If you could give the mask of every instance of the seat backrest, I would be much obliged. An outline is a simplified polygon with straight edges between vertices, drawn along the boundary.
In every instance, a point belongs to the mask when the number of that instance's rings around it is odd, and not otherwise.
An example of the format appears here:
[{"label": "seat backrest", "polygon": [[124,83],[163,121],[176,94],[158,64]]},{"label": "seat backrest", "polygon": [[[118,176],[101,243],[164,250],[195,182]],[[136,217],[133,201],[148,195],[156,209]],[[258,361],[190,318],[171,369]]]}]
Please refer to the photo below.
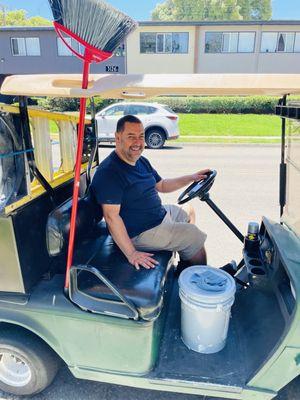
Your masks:
[{"label": "seat backrest", "polygon": [[[57,256],[65,252],[69,238],[71,213],[72,207],[72,199],[69,199],[56,208],[49,214],[46,227],[46,239],[48,252],[50,256]],[[102,219],[101,208],[96,212],[95,205],[88,196],[80,199],[79,198],[78,205],[76,223],[76,233],[75,237],[76,243],[80,242],[91,234],[97,222]]]}]

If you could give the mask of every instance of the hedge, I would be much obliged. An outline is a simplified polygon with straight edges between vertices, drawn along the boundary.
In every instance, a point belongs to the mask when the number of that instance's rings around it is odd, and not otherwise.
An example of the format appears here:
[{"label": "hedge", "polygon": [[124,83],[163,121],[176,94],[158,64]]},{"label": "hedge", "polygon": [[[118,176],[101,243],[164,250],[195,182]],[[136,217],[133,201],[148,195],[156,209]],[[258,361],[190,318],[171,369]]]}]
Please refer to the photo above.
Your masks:
[{"label": "hedge", "polygon": [[[229,114],[236,113],[251,114],[272,114],[278,102],[278,97],[259,96],[239,97],[161,97],[144,100],[148,102],[156,102],[167,105],[177,113],[191,113],[195,114],[200,113],[215,113],[220,114],[224,113]],[[59,98],[47,98],[39,101],[39,105],[43,108],[54,111],[79,111],[79,99]],[[95,98],[95,107],[97,112],[110,104],[119,101],[112,99],[107,99]],[[88,101],[87,111],[90,112],[90,105]]]},{"label": "hedge", "polygon": [[[48,98],[44,99],[38,99],[38,103],[41,108],[52,111],[64,112],[69,111],[79,111],[80,99],[70,98]],[[114,99],[107,99],[95,98],[94,100],[95,104],[95,108],[96,112],[97,112],[111,104],[117,101]],[[87,112],[90,113],[91,111],[91,104],[89,99],[87,102]]]},{"label": "hedge", "polygon": [[278,98],[263,96],[252,96],[250,97],[161,97],[155,100],[160,103],[165,104],[172,108],[176,113],[191,113],[195,114],[200,113],[211,113],[220,114],[224,113],[229,114],[235,113],[256,114],[272,114],[278,101]]}]

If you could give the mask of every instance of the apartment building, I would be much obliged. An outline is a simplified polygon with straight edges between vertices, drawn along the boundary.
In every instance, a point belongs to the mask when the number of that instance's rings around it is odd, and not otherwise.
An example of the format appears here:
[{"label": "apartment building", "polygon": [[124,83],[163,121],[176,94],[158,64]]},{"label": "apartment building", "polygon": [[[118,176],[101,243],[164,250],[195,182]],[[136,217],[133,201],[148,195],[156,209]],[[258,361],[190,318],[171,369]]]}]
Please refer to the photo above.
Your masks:
[{"label": "apartment building", "polygon": [[[4,76],[12,74],[53,73],[82,73],[82,61],[72,54],[70,50],[66,47],[58,37],[53,27],[0,27],[0,75]],[[113,57],[102,63],[91,65],[91,72],[98,73],[125,73],[125,45],[121,45],[115,52]],[[77,42],[73,41],[69,38],[66,38],[67,42],[78,51],[82,51]]]},{"label": "apartment building", "polygon": [[[125,44],[121,45],[110,59],[102,63],[91,65],[91,73],[300,73],[300,21],[287,21],[189,22],[150,22],[140,22],[138,29],[128,37]],[[75,57],[67,47],[60,40],[52,27],[1,27],[0,32],[0,77],[12,74],[53,73],[82,73],[82,61]],[[67,40],[77,51],[82,52],[80,46],[69,38]]]},{"label": "apartment building", "polygon": [[138,29],[127,39],[127,73],[300,73],[300,21],[280,21],[196,22],[160,22],[141,22]]}]

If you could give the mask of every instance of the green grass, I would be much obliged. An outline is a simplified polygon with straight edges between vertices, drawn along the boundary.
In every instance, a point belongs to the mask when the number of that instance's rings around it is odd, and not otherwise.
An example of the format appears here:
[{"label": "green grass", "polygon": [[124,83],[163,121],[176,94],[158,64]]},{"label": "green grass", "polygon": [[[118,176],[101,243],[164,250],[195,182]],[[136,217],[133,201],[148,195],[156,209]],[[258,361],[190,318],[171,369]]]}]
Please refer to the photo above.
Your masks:
[{"label": "green grass", "polygon": [[55,122],[50,120],[50,133],[56,133],[58,132],[58,128],[56,123]]},{"label": "green grass", "polygon": [[281,132],[281,121],[278,117],[271,115],[241,114],[179,114],[180,119],[179,122],[181,136],[244,136],[280,136]]},{"label": "green grass", "polygon": [[[281,121],[278,117],[271,115],[241,114],[179,114],[180,137],[177,142],[200,142],[223,143],[279,143],[281,132]],[[50,128],[52,139],[58,139],[58,128],[54,122],[50,120]],[[196,138],[188,137],[189,136],[197,136]],[[275,136],[279,138],[272,138]],[[263,138],[270,137],[270,139]]]}]

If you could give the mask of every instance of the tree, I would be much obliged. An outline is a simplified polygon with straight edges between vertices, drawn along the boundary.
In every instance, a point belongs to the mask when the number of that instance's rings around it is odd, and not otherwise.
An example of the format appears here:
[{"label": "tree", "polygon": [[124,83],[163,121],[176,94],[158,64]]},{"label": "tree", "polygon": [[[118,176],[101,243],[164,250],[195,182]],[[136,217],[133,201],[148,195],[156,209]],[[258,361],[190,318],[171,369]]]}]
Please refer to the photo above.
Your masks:
[{"label": "tree", "polygon": [[30,18],[28,18],[27,13],[27,11],[22,9],[18,10],[10,11],[7,12],[2,6],[2,11],[0,11],[0,24],[3,26],[46,26],[51,25],[51,21],[39,16],[35,16]]},{"label": "tree", "polygon": [[174,20],[184,20],[188,21],[199,20],[267,20],[271,18],[272,13],[271,0],[166,0],[165,2],[156,6],[152,13],[152,19],[169,21]]}]

